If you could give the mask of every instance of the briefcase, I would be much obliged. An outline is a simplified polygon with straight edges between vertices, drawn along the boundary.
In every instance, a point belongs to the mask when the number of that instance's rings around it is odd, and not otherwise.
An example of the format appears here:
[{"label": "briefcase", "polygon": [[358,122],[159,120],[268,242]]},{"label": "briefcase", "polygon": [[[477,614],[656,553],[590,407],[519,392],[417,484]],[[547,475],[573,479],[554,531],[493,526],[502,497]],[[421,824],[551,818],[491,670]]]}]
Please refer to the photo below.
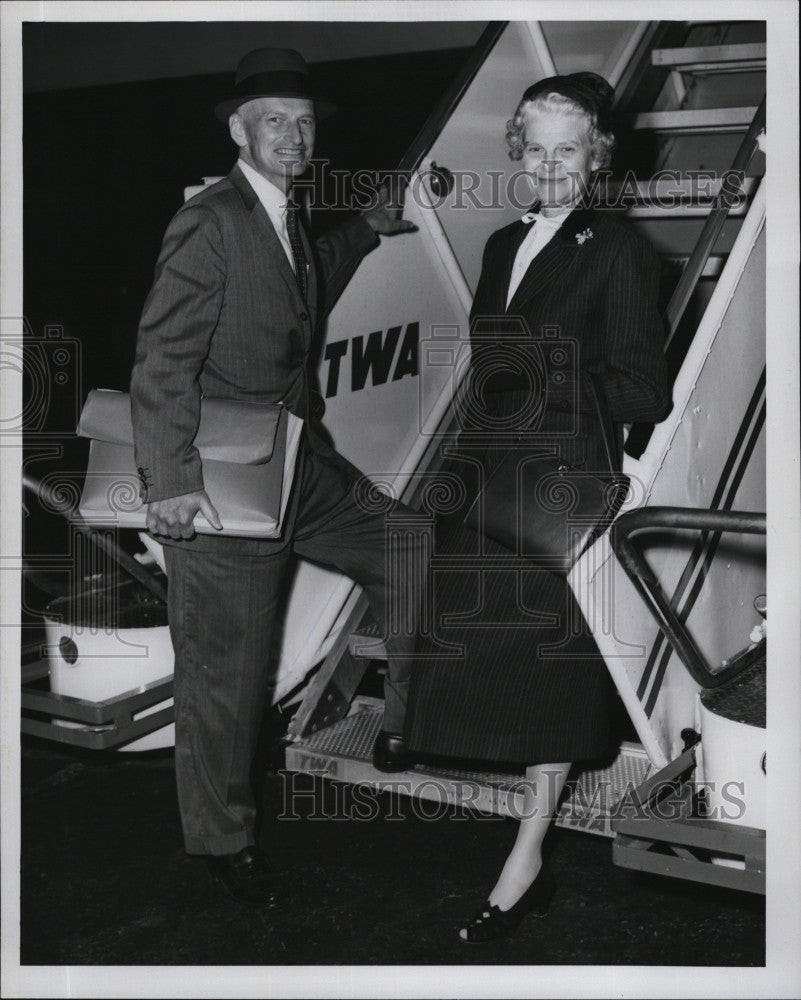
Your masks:
[{"label": "briefcase", "polygon": [[[303,421],[281,404],[265,404],[246,401],[202,398],[199,428],[193,441],[202,461],[204,488],[218,512],[224,528],[219,533],[199,512],[193,524],[197,533],[269,539],[280,537],[295,474]],[[140,498],[140,482],[136,466],[129,394],[110,390],[92,390],[81,414],[77,434],[90,439],[89,461],[78,512],[86,522],[99,526],[111,525],[145,530],[147,506]]]}]

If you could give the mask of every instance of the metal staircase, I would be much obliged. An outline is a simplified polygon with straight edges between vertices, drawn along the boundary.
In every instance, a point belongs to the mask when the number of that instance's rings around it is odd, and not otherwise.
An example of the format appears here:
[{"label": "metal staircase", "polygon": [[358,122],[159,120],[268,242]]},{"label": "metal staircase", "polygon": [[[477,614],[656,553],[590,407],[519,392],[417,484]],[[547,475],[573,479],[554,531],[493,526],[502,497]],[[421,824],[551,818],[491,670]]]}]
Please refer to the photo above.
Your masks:
[{"label": "metal staircase", "polygon": [[[715,286],[765,168],[760,142],[765,128],[765,92],[766,88],[764,26],[755,21],[690,24],[685,47],[652,50],[651,67],[662,69],[665,78],[655,103],[661,111],[637,112],[628,118],[632,130],[647,130],[656,138],[657,177],[678,174],[691,189],[689,198],[662,201],[654,212],[630,213],[632,222],[663,256],[663,296],[672,289],[665,308],[666,351],[672,376],[678,371]],[[626,452],[636,457],[646,448],[651,426],[635,426],[627,439]],[[746,98],[750,103],[745,107],[730,107],[728,101]],[[743,42],[751,33],[762,37]],[[715,195],[704,204],[706,191]],[[703,177],[714,186],[707,189]]]},{"label": "metal staircase", "polygon": [[[765,169],[759,140],[764,130],[765,61],[764,23],[758,22],[655,22],[641,30],[618,80],[618,121],[621,156],[607,194],[621,198],[631,223],[658,249],[663,263],[662,292],[668,338],[666,346],[673,375],[679,370]],[[514,777],[418,767],[390,781],[370,764],[371,741],[380,726],[380,701],[352,699],[369,664],[382,659],[374,625],[364,619],[366,603],[363,598],[353,606],[348,625],[312,679],[288,729],[287,767],[427,797],[436,784],[436,795],[452,804],[464,804],[466,781],[471,789],[470,804],[475,808],[514,815]],[[637,744],[626,744],[611,769],[582,774],[573,798],[564,803],[557,823],[611,836],[607,805],[592,797],[593,787],[632,788],[653,773],[647,753]],[[652,427],[635,425],[628,436],[627,453],[636,458],[647,445]],[[504,33],[494,26],[481,59],[490,59],[494,48],[502,43]],[[406,158],[407,167],[428,153],[425,148]]]}]

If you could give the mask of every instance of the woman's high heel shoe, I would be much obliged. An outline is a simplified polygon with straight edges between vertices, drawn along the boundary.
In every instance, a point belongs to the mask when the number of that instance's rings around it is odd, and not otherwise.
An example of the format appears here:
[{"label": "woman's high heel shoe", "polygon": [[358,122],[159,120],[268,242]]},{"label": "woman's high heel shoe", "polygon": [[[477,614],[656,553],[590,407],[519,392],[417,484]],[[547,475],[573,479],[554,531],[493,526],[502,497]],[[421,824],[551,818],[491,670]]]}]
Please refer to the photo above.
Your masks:
[{"label": "woman's high heel shoe", "polygon": [[528,914],[543,916],[547,913],[555,888],[555,882],[549,868],[543,863],[539,873],[532,883],[515,904],[506,911],[486,902],[480,913],[464,928],[466,934],[462,939],[469,943],[485,942],[510,935]]}]

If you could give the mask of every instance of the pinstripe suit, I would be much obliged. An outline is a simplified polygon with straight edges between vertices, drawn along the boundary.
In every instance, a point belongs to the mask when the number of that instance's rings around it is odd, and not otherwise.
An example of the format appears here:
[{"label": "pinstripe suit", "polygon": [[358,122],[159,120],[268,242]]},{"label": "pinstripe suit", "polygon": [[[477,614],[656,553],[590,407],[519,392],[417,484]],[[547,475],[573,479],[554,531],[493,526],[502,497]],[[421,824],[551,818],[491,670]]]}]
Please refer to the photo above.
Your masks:
[{"label": "pinstripe suit", "polygon": [[[670,407],[661,322],[656,306],[659,266],[654,250],[611,214],[580,208],[570,214],[552,240],[536,255],[506,309],[506,296],[514,257],[528,230],[521,221],[494,232],[487,244],[471,316],[473,382],[481,390],[466,396],[474,401],[462,426],[485,428],[478,441],[466,433],[445,468],[464,482],[464,504],[439,523],[434,558],[438,648],[422,646],[413,670],[406,734],[412,749],[446,755],[530,764],[583,759],[601,754],[609,747],[612,686],[597,647],[565,581],[545,571],[493,567],[489,558],[510,555],[491,539],[482,540],[462,522],[482,479],[508,451],[508,440],[495,428],[529,427],[532,402],[539,408],[540,443],[585,469],[607,469],[602,434],[578,373],[585,370],[601,375],[619,434],[625,421],[662,419]],[[576,355],[572,366],[554,345],[553,336],[575,343]],[[538,345],[538,365],[525,367],[520,358],[532,356],[532,341]],[[450,555],[449,568],[436,572],[437,555]],[[523,328],[523,340],[512,331]]]},{"label": "pinstripe suit", "polygon": [[[308,259],[317,261],[310,269],[306,302],[266,211],[237,165],[228,177],[198,194],[178,211],[165,234],[153,285],[141,316],[131,386],[136,455],[146,486],[143,498],[148,501],[177,496],[203,488],[201,463],[192,441],[199,421],[200,395],[265,402],[283,401],[292,412],[309,419],[307,360],[317,319],[338,294],[361,256],[376,245],[379,239],[360,218],[311,244],[304,230],[300,231]],[[198,536],[190,543],[193,550],[216,550],[270,553],[287,544],[289,534],[277,541]],[[309,450],[346,467],[344,459],[327,449],[310,427]]]},{"label": "pinstripe suit", "polygon": [[[396,606],[395,582],[388,580],[384,550],[387,516],[365,510],[354,500],[353,483],[359,472],[320,439],[309,420],[308,357],[317,318],[342,289],[359,258],[379,240],[361,218],[311,245],[302,234],[310,269],[306,302],[264,207],[238,166],[227,177],[186,203],[170,223],[141,320],[131,386],[135,446],[147,502],[203,489],[202,465],[192,442],[198,422],[201,396],[283,403],[307,421],[288,523],[280,541],[197,535],[190,540],[165,540],[169,588],[169,619],[175,655],[176,773],[185,844],[189,853],[232,854],[255,842],[255,809],[249,774],[259,723],[273,686],[271,648],[285,598],[287,576],[293,553],[339,570],[363,586],[376,621],[386,628],[388,608]],[[413,638],[402,634],[388,640],[390,667],[386,687],[385,729],[401,731]],[[414,514],[397,504],[390,515],[414,521]]]}]

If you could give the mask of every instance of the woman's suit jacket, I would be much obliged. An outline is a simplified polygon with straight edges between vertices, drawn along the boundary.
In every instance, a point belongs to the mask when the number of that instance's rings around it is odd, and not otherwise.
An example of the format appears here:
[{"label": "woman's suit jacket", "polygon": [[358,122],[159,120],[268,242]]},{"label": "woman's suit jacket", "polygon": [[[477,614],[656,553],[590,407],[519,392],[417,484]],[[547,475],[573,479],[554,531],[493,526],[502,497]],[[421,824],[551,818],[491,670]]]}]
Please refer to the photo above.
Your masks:
[{"label": "woman's suit jacket", "polygon": [[[482,271],[472,307],[473,369],[486,371],[505,336],[503,329],[519,324],[540,345],[547,388],[540,428],[546,438],[554,431],[562,454],[571,462],[606,468],[605,449],[594,407],[578,372],[591,372],[601,377],[619,435],[625,422],[661,420],[670,409],[670,400],[664,352],[663,326],[657,307],[659,264],[657,253],[624,222],[607,212],[580,208],[574,210],[530,265],[507,308],[506,297],[515,254],[530,228],[520,220],[492,234],[485,248]],[[531,380],[500,372],[484,379],[486,400],[495,413],[516,412],[532,389]],[[561,339],[575,347],[572,360],[551,347]]]},{"label": "woman's suit jacket", "polygon": [[[301,227],[306,254],[310,262],[307,301],[302,298],[293,271],[266,211],[237,165],[229,176],[190,199],[172,219],[164,238],[153,285],[141,317],[131,387],[135,447],[144,500],[153,501],[203,489],[201,461],[192,443],[198,423],[201,396],[268,402],[283,401],[293,413],[309,418],[308,359],[317,320],[348,280],[356,263],[379,239],[360,217],[318,240],[313,248]],[[194,549],[215,549],[219,546],[250,552],[269,552],[286,543],[292,533],[285,533],[283,541],[224,538],[197,535],[191,542]],[[313,435],[306,435],[312,449],[334,455]]]}]

